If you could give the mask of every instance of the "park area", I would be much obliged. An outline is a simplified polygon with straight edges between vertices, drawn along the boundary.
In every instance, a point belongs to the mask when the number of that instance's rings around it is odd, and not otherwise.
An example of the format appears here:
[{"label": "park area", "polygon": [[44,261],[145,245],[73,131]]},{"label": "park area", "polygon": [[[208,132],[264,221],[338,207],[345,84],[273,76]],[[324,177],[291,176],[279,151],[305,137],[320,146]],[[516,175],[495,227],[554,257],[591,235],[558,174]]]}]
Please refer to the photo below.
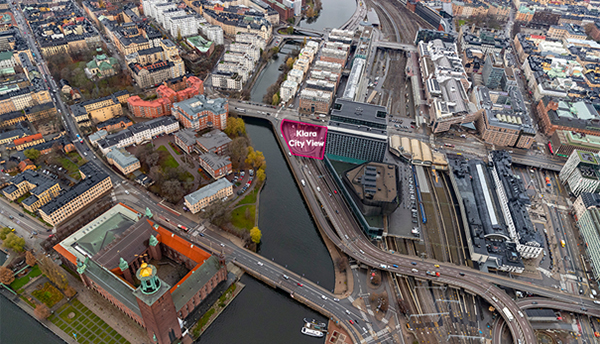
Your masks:
[{"label": "park area", "polygon": [[63,305],[51,316],[48,319],[66,333],[76,338],[77,343],[90,344],[123,344],[129,342],[119,334],[89,309],[76,299]]}]

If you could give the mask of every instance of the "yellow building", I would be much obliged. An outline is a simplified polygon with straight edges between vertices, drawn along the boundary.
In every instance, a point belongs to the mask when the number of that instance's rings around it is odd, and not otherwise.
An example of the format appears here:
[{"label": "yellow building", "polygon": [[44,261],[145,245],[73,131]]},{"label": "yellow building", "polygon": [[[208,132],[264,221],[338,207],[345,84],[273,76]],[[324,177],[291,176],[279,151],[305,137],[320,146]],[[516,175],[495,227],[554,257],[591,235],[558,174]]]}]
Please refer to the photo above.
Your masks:
[{"label": "yellow building", "polygon": [[203,187],[196,191],[184,197],[184,202],[186,206],[192,213],[196,213],[207,206],[214,201],[223,199],[233,195],[233,184],[225,178],[221,178],[216,181],[208,185]]},{"label": "yellow building", "polygon": [[27,170],[16,176],[9,181],[9,185],[2,189],[3,195],[9,200],[14,201],[25,194],[29,193],[32,195],[21,202],[24,208],[32,212],[36,211],[40,207],[49,202],[54,198],[58,196],[61,190],[59,183],[56,181],[45,177],[41,174],[32,170]]},{"label": "yellow building", "polygon": [[80,173],[82,180],[77,184],[51,201],[40,208],[39,212],[43,220],[54,226],[64,221],[87,206],[94,203],[95,200],[110,190],[113,186],[109,175],[102,171],[97,169],[90,163],[86,163],[80,167]]}]

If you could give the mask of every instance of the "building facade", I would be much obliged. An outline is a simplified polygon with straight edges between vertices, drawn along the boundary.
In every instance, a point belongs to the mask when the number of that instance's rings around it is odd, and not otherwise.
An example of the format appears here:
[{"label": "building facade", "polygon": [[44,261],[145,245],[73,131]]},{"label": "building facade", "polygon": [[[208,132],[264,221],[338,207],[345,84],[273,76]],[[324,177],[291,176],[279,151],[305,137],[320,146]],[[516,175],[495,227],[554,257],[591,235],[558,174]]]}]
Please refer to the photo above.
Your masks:
[{"label": "building facade", "polygon": [[222,199],[233,195],[233,184],[226,179],[222,178],[210,184],[199,189],[199,190],[185,196],[184,198],[184,202],[189,211],[195,214],[207,206],[214,201]]}]

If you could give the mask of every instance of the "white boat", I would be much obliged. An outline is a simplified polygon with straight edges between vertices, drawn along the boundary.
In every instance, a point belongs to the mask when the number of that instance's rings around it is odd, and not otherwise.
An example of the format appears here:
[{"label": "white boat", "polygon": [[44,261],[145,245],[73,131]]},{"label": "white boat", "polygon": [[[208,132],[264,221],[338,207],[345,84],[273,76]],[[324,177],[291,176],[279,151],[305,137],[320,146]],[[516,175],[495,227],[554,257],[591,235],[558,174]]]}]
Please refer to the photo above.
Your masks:
[{"label": "white boat", "polygon": [[324,333],[323,332],[307,328],[308,327],[302,327],[301,331],[303,334],[315,337],[323,337],[324,335]]}]

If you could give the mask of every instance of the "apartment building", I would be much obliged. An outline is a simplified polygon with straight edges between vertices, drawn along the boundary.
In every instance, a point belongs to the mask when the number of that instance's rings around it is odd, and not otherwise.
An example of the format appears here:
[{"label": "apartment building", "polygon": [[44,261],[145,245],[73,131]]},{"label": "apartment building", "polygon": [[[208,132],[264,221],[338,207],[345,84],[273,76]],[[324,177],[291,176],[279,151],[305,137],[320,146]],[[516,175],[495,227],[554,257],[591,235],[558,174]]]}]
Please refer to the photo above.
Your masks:
[{"label": "apartment building", "polygon": [[95,127],[99,130],[104,130],[108,132],[114,131],[126,128],[132,125],[133,125],[133,123],[128,117],[124,116],[122,116],[118,117],[112,118],[106,121],[98,123]]},{"label": "apartment building", "polygon": [[199,189],[199,190],[185,196],[184,198],[184,202],[187,208],[194,214],[198,212],[209,205],[214,201],[222,199],[233,195],[233,184],[224,178],[221,178],[216,181]]},{"label": "apartment building", "polygon": [[326,114],[329,112],[329,108],[333,99],[333,93],[331,92],[316,90],[307,89],[303,89],[299,95],[300,102],[299,103],[299,112],[305,114],[313,114],[317,113]]},{"label": "apartment building", "polygon": [[187,128],[191,128],[197,131],[209,128],[214,128],[222,130],[226,128],[229,107],[227,99],[222,98],[210,99],[203,95],[198,95],[186,100],[179,102],[173,104],[172,111],[173,116],[182,123],[183,127]]},{"label": "apartment building", "polygon": [[[189,77],[185,76],[181,78],[181,82],[173,83],[168,83],[164,82],[156,89],[157,99],[151,101],[143,100],[138,96],[130,97],[127,102],[129,110],[135,117],[154,118],[170,115],[172,103],[185,100],[197,95],[204,93],[204,86],[202,80],[194,76]],[[186,87],[181,89],[184,85]]]},{"label": "apartment building", "polygon": [[232,141],[224,132],[215,129],[196,138],[196,142],[202,152],[206,152],[213,153],[219,155],[225,155],[229,154],[229,145]]},{"label": "apartment building", "polygon": [[112,118],[122,116],[123,113],[121,104],[126,103],[130,95],[128,91],[124,90],[115,93],[109,96],[87,101],[77,104],[71,105],[71,111],[76,120],[79,118],[82,119],[89,118],[93,119],[95,123],[107,121]]},{"label": "apartment building", "polygon": [[228,89],[237,91],[241,91],[243,87],[243,76],[235,72],[219,71],[215,73],[211,73],[211,80],[213,87],[224,89]]},{"label": "apartment building", "polygon": [[298,83],[294,81],[288,79],[283,82],[280,87],[280,98],[282,103],[284,103],[288,101],[294,96],[298,89]]},{"label": "apartment building", "polygon": [[194,150],[196,142],[196,133],[194,130],[187,128],[180,130],[174,134],[174,140],[175,144],[185,151],[186,153],[191,154]]},{"label": "apartment building", "polygon": [[16,150],[21,151],[26,149],[29,147],[37,145],[37,144],[45,142],[45,140],[42,135],[43,134],[37,134],[31,135],[16,139],[13,141],[14,147]]},{"label": "apartment building", "polygon": [[536,107],[540,128],[546,135],[551,136],[558,130],[566,130],[576,132],[582,134],[596,136],[600,136],[600,115],[594,106],[589,102],[583,100],[572,102],[549,97],[543,97],[538,103]]},{"label": "apartment building", "polygon": [[25,170],[25,171],[10,179],[7,186],[2,189],[3,195],[9,200],[14,201],[30,192],[30,196],[21,202],[23,208],[31,212],[35,212],[38,208],[49,202],[60,194],[61,190],[60,184],[55,180],[45,177],[44,175],[33,170]]},{"label": "apartment building", "polygon": [[577,39],[584,40],[587,38],[587,34],[585,33],[585,29],[578,25],[572,24],[564,24],[560,25],[554,25],[549,28],[547,34],[550,38],[559,39]]},{"label": "apartment building", "polygon": [[173,117],[169,116],[165,116],[148,121],[135,124],[117,133],[109,135],[96,141],[96,146],[97,144],[103,154],[107,154],[112,148],[122,148],[151,141],[153,137],[163,134],[169,134],[175,132],[180,129],[179,122]]},{"label": "apartment building", "polygon": [[52,225],[55,226],[66,220],[90,204],[110,190],[113,186],[109,175],[99,169],[94,164],[89,162],[80,167],[81,181],[69,189],[60,193],[57,197],[39,208],[39,213],[43,220]]}]

